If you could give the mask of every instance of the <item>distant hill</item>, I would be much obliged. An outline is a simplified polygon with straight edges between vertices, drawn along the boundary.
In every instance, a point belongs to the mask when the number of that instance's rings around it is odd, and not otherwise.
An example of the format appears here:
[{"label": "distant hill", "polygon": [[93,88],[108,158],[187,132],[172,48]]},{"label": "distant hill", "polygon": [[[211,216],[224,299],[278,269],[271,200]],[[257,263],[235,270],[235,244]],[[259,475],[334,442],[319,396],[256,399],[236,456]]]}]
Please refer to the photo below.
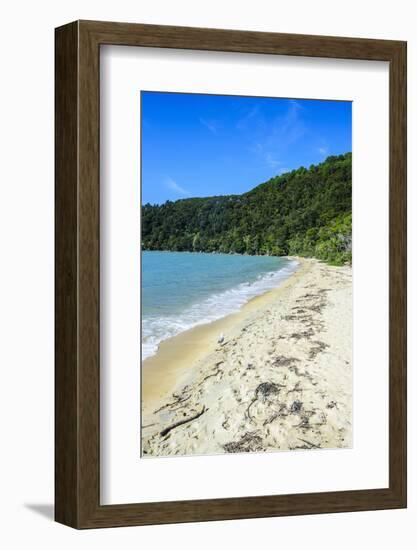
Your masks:
[{"label": "distant hill", "polygon": [[350,152],[339,156],[330,156],[322,164],[310,166],[309,170],[303,167],[273,178],[244,194],[184,199],[173,202],[169,201],[161,205],[142,205],[142,250],[155,250],[236,253],[254,255],[297,255],[317,258],[336,264],[351,262],[352,178],[352,156]]}]

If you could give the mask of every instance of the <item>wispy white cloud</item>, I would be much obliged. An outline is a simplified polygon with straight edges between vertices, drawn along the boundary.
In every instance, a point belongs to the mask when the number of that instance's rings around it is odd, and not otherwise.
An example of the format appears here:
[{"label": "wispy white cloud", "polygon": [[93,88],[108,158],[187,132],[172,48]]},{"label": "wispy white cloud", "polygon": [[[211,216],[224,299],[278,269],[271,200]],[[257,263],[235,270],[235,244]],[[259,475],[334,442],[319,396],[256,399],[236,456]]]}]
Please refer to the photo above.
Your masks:
[{"label": "wispy white cloud", "polygon": [[318,147],[318,149],[317,149],[319,154],[323,156],[327,155],[328,153],[328,148],[326,147]]},{"label": "wispy white cloud", "polygon": [[251,120],[252,119],[256,118],[259,114],[260,113],[260,109],[259,105],[254,105],[247,113],[238,120],[236,124],[236,128],[239,130],[243,130],[247,127]]},{"label": "wispy white cloud", "polygon": [[191,193],[186,189],[177,184],[172,178],[167,178],[166,183],[167,188],[168,188],[173,191],[179,195],[183,196],[187,196]]},{"label": "wispy white cloud", "polygon": [[265,162],[272,168],[276,168],[282,165],[282,161],[281,161],[275,157],[273,153],[269,152],[266,152],[264,155]]},{"label": "wispy white cloud", "polygon": [[[274,118],[266,117],[262,111],[262,107],[258,104],[253,107],[242,117],[237,122],[236,127],[246,135],[249,142],[249,150],[256,154],[267,166],[281,174],[282,167],[284,163],[282,158],[285,158],[288,149],[301,138],[303,137],[308,130],[302,116],[303,107],[297,100],[289,100],[287,104],[287,109],[279,114]],[[281,171],[277,169],[281,167]]]},{"label": "wispy white cloud", "polygon": [[211,133],[216,134],[219,128],[219,125],[217,121],[215,120],[208,120],[200,117],[199,119],[200,123],[208,129]]},{"label": "wispy white cloud", "polygon": [[300,103],[295,100],[289,100],[289,106],[286,113],[275,121],[274,130],[275,137],[278,137],[285,146],[290,145],[298,140],[306,133],[307,129],[301,114],[304,109]]}]

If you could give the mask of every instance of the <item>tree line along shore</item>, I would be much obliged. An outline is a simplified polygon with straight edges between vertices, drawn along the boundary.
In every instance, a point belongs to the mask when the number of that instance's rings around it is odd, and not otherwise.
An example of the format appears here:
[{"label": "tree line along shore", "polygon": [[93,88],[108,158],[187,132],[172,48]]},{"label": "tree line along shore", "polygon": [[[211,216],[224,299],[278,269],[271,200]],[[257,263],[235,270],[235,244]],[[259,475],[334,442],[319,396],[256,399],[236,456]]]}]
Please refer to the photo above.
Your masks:
[{"label": "tree line along shore", "polygon": [[333,265],[351,264],[352,255],[352,153],[329,157],[321,164],[303,167],[275,177],[244,194],[181,199],[174,202],[168,201],[161,205],[146,204],[142,206],[142,249],[148,251],[156,250],[173,251],[232,253],[254,255],[296,256],[317,258]]}]

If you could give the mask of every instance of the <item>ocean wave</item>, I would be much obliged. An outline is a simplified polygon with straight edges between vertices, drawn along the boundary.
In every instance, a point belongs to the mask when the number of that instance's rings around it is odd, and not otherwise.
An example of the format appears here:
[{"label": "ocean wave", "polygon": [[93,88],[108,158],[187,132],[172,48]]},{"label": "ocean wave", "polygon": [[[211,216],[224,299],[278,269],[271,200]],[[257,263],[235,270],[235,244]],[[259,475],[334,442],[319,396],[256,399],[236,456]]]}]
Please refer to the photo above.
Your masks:
[{"label": "ocean wave", "polygon": [[155,354],[161,342],[180,333],[196,326],[214,321],[237,311],[251,299],[277,287],[295,271],[299,263],[292,259],[281,269],[264,274],[252,283],[242,283],[234,288],[213,295],[199,303],[194,304],[178,315],[143,318],[142,323],[142,360]]}]

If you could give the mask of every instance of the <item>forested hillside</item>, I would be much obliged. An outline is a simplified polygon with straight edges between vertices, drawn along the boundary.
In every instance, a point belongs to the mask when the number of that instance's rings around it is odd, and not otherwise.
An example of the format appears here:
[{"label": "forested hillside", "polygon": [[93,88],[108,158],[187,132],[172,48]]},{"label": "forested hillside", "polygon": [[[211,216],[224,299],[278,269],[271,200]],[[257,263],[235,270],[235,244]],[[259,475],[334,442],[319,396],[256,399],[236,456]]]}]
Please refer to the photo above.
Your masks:
[{"label": "forested hillside", "polygon": [[328,157],[325,162],[307,169],[303,167],[273,178],[244,194],[212,197],[183,199],[175,202],[168,201],[160,206],[147,204],[142,207],[142,250],[157,250],[234,253],[257,255],[261,254],[276,255],[296,255],[314,257],[336,264],[351,262],[351,232],[352,156],[350,152],[343,155]]}]

